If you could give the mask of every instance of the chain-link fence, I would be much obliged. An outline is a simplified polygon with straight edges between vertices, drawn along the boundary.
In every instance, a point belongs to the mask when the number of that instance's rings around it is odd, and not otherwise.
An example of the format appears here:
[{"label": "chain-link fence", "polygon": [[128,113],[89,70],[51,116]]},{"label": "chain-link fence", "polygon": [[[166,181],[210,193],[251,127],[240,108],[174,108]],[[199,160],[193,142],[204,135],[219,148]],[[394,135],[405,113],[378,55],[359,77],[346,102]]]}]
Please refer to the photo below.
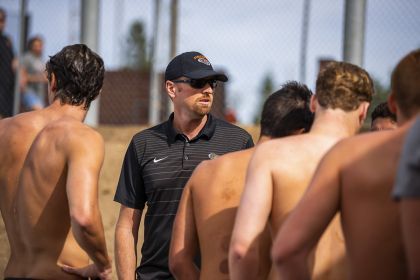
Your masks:
[{"label": "chain-link fence", "polygon": [[[255,120],[261,101],[263,82],[270,82],[274,91],[286,80],[300,80],[313,89],[320,59],[342,60],[345,1],[330,1],[312,0],[305,6],[305,0],[265,0],[261,1],[241,0],[224,1],[220,0],[204,1],[178,0],[175,5],[169,0],[99,0],[99,26],[97,51],[104,59],[107,70],[103,93],[99,103],[99,124],[149,124],[149,110],[159,110],[159,120],[166,119],[169,113],[169,102],[160,79],[158,107],[150,108],[151,74],[153,68],[161,76],[175,49],[177,53],[193,50],[199,51],[207,56],[215,68],[225,71],[230,78],[225,87],[220,87],[216,95],[217,101],[213,111],[219,116],[243,123],[251,123]],[[388,89],[390,72],[399,59],[410,50],[420,47],[420,2],[416,0],[367,0],[364,51],[364,66],[384,89]],[[13,44],[14,53],[18,54],[19,41],[22,29],[25,43],[35,35],[40,35],[44,44],[41,57],[43,61],[66,45],[80,41],[82,1],[66,0],[28,0],[24,1],[2,0],[1,5],[7,13],[5,33]],[[20,18],[21,5],[26,2],[25,28],[21,29]],[[4,69],[4,51],[2,50],[1,82],[9,79]],[[307,21],[307,39],[303,39],[304,16]],[[18,91],[23,95],[25,80]],[[27,106],[20,105],[19,110],[28,110]],[[22,63],[24,57],[17,57]],[[306,41],[306,51],[302,46]],[[177,13],[172,17],[175,8]],[[177,28],[173,29],[174,21]]]}]

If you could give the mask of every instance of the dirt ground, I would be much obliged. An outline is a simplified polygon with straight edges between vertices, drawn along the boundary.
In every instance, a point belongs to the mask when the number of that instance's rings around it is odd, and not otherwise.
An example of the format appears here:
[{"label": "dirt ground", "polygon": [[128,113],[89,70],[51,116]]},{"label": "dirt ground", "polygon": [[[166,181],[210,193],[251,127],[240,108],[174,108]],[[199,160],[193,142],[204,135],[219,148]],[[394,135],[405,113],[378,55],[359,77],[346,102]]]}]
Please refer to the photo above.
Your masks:
[{"label": "dirt ground", "polygon": [[[113,198],[120,171],[123,158],[127,147],[133,135],[145,127],[138,127],[140,126],[120,127],[104,126],[97,129],[103,135],[105,142],[105,158],[103,167],[101,173],[99,185],[100,207],[101,208],[108,250],[111,256],[113,256],[114,230],[119,211],[119,204],[114,202]],[[9,256],[9,247],[3,221],[0,217],[0,277],[4,276],[2,275]],[[253,137],[255,143],[258,138],[259,128],[255,127],[244,127]],[[143,232],[143,228],[141,224],[139,236],[139,244],[142,244]],[[115,275],[113,279],[117,279]]]}]

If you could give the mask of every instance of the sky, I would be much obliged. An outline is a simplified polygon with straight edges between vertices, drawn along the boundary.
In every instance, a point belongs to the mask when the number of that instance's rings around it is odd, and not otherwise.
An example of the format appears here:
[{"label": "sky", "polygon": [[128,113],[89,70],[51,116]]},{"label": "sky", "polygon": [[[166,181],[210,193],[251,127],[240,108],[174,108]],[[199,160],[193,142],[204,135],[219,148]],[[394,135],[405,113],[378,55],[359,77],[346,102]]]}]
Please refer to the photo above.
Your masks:
[{"label": "sky", "polygon": [[[299,64],[303,0],[199,0],[179,0],[179,18],[177,48],[178,53],[194,50],[201,52],[207,56],[215,68],[225,71],[230,79],[227,85],[227,106],[234,108],[241,123],[251,123],[259,107],[261,83],[266,75],[271,75],[274,81],[275,89],[288,80],[299,80]],[[367,0],[364,60],[363,67],[384,85],[388,86],[390,73],[400,58],[412,50],[420,47],[420,0]],[[154,7],[153,0],[100,0],[99,47],[98,52],[104,59],[107,69],[117,69],[126,62],[124,44],[130,24],[135,20],[142,20],[146,25],[148,39],[152,38]],[[318,59],[323,58],[342,59],[344,14],[344,0],[327,1],[323,0],[311,0],[310,10],[306,78],[305,82],[313,91],[318,67]],[[28,0],[28,11],[31,17],[30,35],[41,34],[46,39],[45,54],[54,54],[65,45],[78,42],[80,33],[80,2],[75,0]],[[157,68],[163,72],[169,60],[169,0],[162,0],[158,45]],[[0,5],[6,8],[9,14],[6,32],[17,42],[19,0],[1,0]]]}]

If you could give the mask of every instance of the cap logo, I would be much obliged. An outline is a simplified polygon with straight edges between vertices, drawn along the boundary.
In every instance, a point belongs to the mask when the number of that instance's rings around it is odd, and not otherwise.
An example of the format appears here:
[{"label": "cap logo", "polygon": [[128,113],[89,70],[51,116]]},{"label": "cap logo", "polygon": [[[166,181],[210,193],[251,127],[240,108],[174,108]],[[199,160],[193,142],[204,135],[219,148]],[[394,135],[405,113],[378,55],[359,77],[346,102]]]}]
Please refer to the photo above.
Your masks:
[{"label": "cap logo", "polygon": [[210,65],[208,66],[212,65],[210,63],[205,56],[201,55],[197,55],[196,57],[195,55],[193,59],[197,61],[206,65]]}]

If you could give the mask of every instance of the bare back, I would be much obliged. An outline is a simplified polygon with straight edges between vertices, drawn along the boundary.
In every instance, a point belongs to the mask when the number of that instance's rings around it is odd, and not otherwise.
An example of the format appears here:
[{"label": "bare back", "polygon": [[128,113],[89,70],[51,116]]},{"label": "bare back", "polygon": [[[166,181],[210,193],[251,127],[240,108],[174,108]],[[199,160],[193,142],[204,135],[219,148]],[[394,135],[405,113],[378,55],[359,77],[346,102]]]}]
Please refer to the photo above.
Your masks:
[{"label": "bare back", "polygon": [[[232,153],[220,157],[214,160],[202,162],[196,170],[191,182],[192,204],[193,202],[194,215],[199,241],[202,260],[200,279],[229,279],[228,252],[232,232],[236,214],[244,184],[248,162],[255,148]],[[268,273],[271,266],[270,257],[267,253],[271,244],[271,239],[268,227],[259,240],[260,244],[261,252],[265,252],[265,255],[260,257],[265,260],[260,273],[261,279],[266,279]]]},{"label": "bare back", "polygon": [[[28,118],[39,118],[37,127],[20,128],[16,133],[12,133],[8,144],[15,143],[22,148],[10,154],[20,155],[20,165],[15,165],[14,169],[0,175],[11,174],[17,176],[20,170],[20,177],[6,188],[9,199],[9,205],[2,203],[2,212],[7,229],[12,250],[12,255],[4,276],[37,278],[42,279],[48,278],[61,279],[80,279],[80,277],[66,273],[60,268],[62,264],[79,267],[88,265],[89,259],[87,255],[79,246],[73,236],[71,230],[67,184],[69,158],[80,141],[91,142],[91,139],[100,137],[96,132],[71,117],[63,117],[54,119],[54,115],[46,115],[44,120],[43,110],[32,113]],[[17,142],[12,142],[16,136],[21,140]],[[29,135],[22,131],[32,131]],[[23,123],[26,117],[21,117]],[[99,147],[102,142],[97,142]]]},{"label": "bare back", "polygon": [[[345,235],[352,275],[351,279],[404,279],[407,275],[406,266],[402,242],[398,209],[397,203],[392,200],[391,194],[397,168],[398,160],[406,130],[406,128],[402,128],[395,131],[388,131],[371,133],[353,138],[340,145],[339,150],[341,154],[340,170],[341,182],[341,190],[340,201],[343,229]],[[358,147],[352,150],[351,147]]]},{"label": "bare back", "polygon": [[[275,235],[289,214],[300,200],[307,188],[319,162],[324,155],[340,138],[323,135],[316,135],[310,133],[301,135],[274,140],[266,143],[262,146],[257,159],[259,163],[265,162],[269,167],[271,179],[273,183],[272,196],[272,204],[270,216],[270,224]],[[340,279],[345,275],[346,265],[344,240],[338,215],[337,215],[322,237],[315,252],[315,263],[312,275],[313,279]]]},{"label": "bare back", "polygon": [[10,247],[10,258],[4,272],[5,276],[14,275],[20,271],[19,265],[24,253],[24,246],[19,234],[19,229],[14,219],[13,210],[13,205],[16,195],[18,177],[24,161],[31,145],[34,139],[41,129],[45,126],[48,121],[46,117],[42,114],[35,114],[34,112],[24,113],[13,118],[4,119],[0,121],[0,190],[0,208],[5,225]]}]

